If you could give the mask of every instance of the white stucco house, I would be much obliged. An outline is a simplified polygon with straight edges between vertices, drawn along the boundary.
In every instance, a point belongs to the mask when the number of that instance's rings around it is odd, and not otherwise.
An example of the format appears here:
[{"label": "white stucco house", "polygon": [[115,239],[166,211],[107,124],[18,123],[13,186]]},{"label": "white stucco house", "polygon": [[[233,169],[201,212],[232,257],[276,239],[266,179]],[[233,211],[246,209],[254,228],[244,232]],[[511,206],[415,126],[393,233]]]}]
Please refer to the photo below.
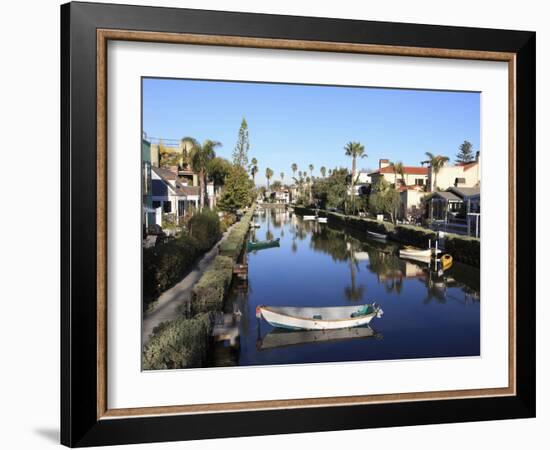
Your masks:
[{"label": "white stucco house", "polygon": [[188,214],[190,208],[197,208],[199,205],[199,196],[200,194],[198,186],[189,186],[187,180],[178,176],[177,172],[172,171],[164,168],[151,167],[152,191],[152,206],[155,210],[155,223],[161,226],[163,214],[171,214],[177,222]]}]

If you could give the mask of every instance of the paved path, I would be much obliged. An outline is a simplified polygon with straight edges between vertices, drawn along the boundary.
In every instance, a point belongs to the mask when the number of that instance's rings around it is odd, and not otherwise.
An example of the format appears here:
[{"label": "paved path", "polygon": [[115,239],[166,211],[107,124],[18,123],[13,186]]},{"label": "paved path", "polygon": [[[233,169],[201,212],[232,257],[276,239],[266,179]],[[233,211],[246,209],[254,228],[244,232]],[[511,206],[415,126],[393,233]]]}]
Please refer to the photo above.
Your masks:
[{"label": "paved path", "polygon": [[218,247],[225,240],[229,233],[236,224],[233,224],[223,235],[216,245],[200,259],[192,271],[187,274],[183,279],[171,288],[162,293],[152,308],[143,315],[142,331],[142,347],[147,342],[155,327],[165,321],[175,319],[179,314],[178,307],[186,302],[190,300],[192,288],[202,275],[211,262],[219,254]]}]

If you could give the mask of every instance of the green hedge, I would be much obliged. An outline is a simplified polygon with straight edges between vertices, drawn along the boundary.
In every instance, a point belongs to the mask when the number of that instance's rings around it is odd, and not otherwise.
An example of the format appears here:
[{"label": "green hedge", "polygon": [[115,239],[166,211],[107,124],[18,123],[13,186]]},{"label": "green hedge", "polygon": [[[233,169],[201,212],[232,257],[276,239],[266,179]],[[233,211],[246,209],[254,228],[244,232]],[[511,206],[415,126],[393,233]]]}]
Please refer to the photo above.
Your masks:
[{"label": "green hedge", "polygon": [[212,319],[210,314],[201,314],[191,319],[180,318],[172,321],[162,323],[156,327],[143,352],[143,370],[149,370],[176,369],[196,367],[202,367],[206,361],[210,344],[212,325]]},{"label": "green hedge", "polygon": [[192,289],[191,313],[195,314],[212,311],[218,311],[222,310],[225,297],[229,289],[232,280],[233,262],[232,258],[225,256],[217,256],[209,267]]},{"label": "green hedge", "polygon": [[437,235],[435,231],[424,228],[411,225],[397,225],[395,228],[391,236],[392,239],[401,243],[424,248],[427,248],[431,239],[432,246],[434,246]]},{"label": "green hedge", "polygon": [[[385,234],[391,233],[395,227],[392,223],[379,221],[372,219],[356,216],[346,215],[339,213],[323,210],[319,210],[319,217],[327,217],[329,225],[339,227],[348,227],[356,229],[360,231],[370,231]],[[304,215],[315,215],[315,209],[295,206],[295,211],[297,214]]]},{"label": "green hedge", "polygon": [[206,211],[194,215],[190,220],[190,233],[183,232],[178,236],[152,248],[143,249],[143,309],[145,310],[165,291],[180,281],[193,266],[199,258],[215,244],[220,237],[220,222],[217,214],[211,211]]},{"label": "green hedge", "polygon": [[219,247],[219,253],[220,255],[229,257],[236,261],[242,250],[244,242],[248,234],[250,224],[253,214],[253,209],[250,209],[233,228],[229,234]]},{"label": "green hedge", "polygon": [[219,239],[221,235],[220,221],[217,213],[210,210],[206,210],[193,216],[189,222],[190,235],[197,240],[199,251],[205,251],[211,248]]},{"label": "green hedge", "polygon": [[480,265],[480,239],[472,237],[464,236],[453,234],[445,234],[445,252],[451,254],[455,260],[474,266],[479,267]]}]

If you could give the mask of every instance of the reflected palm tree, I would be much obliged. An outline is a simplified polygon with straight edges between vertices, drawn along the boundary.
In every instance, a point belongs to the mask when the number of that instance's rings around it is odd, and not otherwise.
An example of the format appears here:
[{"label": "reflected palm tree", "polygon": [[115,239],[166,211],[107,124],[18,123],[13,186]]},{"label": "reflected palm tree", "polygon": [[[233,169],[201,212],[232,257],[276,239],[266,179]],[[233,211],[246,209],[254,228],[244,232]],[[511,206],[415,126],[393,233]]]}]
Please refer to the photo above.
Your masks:
[{"label": "reflected palm tree", "polygon": [[293,239],[291,247],[292,252],[295,253],[297,252],[298,248],[298,246],[295,240],[296,239]]},{"label": "reflected palm tree", "polygon": [[357,261],[355,257],[356,246],[357,242],[349,241],[347,246],[349,250],[349,264],[351,280],[351,285],[346,287],[344,290],[344,294],[347,299],[351,301],[360,301],[363,297],[365,287],[362,285],[357,286],[356,279],[356,271],[359,271],[359,266]]}]

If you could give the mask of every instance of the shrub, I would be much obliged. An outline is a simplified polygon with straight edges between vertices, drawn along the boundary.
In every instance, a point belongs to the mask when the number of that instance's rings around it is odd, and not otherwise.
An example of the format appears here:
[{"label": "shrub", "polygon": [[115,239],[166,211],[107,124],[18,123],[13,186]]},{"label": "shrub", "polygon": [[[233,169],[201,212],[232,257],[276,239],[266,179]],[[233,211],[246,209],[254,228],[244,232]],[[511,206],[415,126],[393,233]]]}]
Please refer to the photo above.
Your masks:
[{"label": "shrub", "polygon": [[222,309],[225,297],[231,283],[232,278],[233,260],[225,256],[217,256],[207,271],[202,276],[193,288],[191,309],[193,314],[211,311],[218,311]]},{"label": "shrub", "polygon": [[198,250],[205,251],[211,248],[217,241],[220,237],[220,221],[216,212],[208,210],[196,214],[190,219],[189,223],[190,235],[198,241]]},{"label": "shrub", "polygon": [[391,237],[395,240],[406,244],[410,244],[419,247],[428,247],[430,239],[433,247],[438,234],[432,230],[427,229],[410,225],[397,225]]},{"label": "shrub", "polygon": [[233,214],[231,214],[227,213],[229,214],[224,214],[224,215],[220,221],[220,228],[221,232],[225,232],[232,225],[236,222],[236,216]]},{"label": "shrub", "polygon": [[456,235],[457,234],[447,234],[445,238],[445,252],[451,254],[455,260],[478,267],[480,266],[480,239],[472,237]]},{"label": "shrub", "polygon": [[253,212],[250,210],[245,214],[237,225],[232,229],[230,234],[226,238],[220,245],[219,250],[219,255],[231,257],[235,262],[242,251],[243,245],[249,230],[249,227]]},{"label": "shrub", "polygon": [[201,314],[191,319],[180,318],[172,321],[162,323],[156,327],[143,352],[143,369],[148,370],[177,369],[195,367],[201,367],[206,361],[209,347],[212,328],[212,317],[208,314]]}]

